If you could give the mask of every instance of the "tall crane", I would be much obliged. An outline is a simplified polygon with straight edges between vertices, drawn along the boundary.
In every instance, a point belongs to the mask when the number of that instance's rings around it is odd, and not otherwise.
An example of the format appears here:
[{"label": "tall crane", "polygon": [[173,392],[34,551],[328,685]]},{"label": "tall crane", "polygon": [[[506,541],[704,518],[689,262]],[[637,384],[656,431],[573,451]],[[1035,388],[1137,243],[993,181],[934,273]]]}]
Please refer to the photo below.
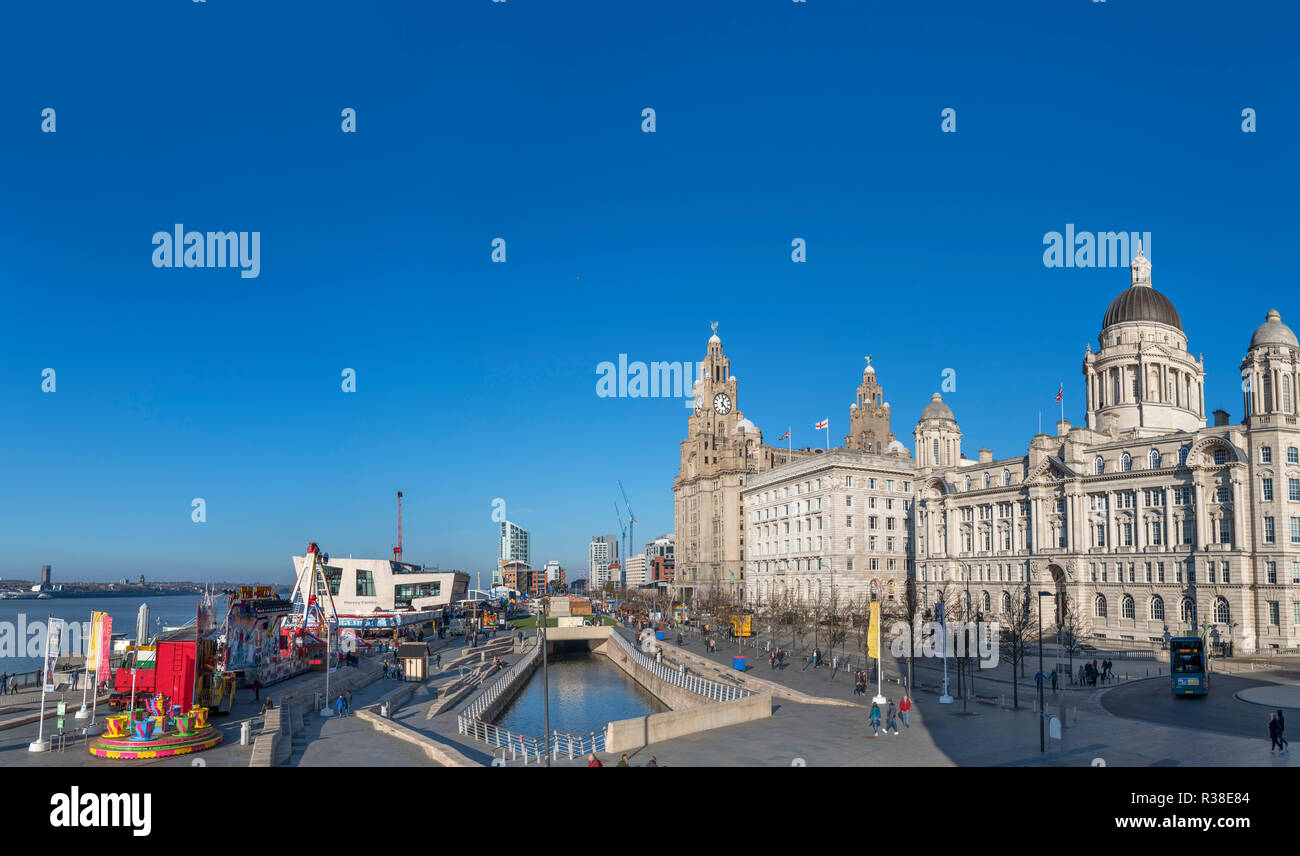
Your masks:
[{"label": "tall crane", "polygon": [[627,509],[629,520],[629,524],[628,543],[624,551],[624,569],[630,556],[630,551],[635,544],[635,529],[636,521],[634,513],[630,506],[626,492],[621,483],[621,480],[617,480],[619,488],[624,500],[624,504]]},{"label": "tall crane", "polygon": [[[617,501],[614,504],[619,524],[620,532],[623,544],[623,550],[626,554],[626,547],[628,531],[623,522],[621,510],[619,508]],[[620,573],[625,565],[620,563]],[[623,582],[620,578],[619,583]],[[626,561],[625,558],[621,560]]]},{"label": "tall crane", "polygon": [[402,507],[403,491],[397,491],[398,513],[398,541],[397,545],[393,547],[394,557],[394,561],[400,563],[402,560]]}]

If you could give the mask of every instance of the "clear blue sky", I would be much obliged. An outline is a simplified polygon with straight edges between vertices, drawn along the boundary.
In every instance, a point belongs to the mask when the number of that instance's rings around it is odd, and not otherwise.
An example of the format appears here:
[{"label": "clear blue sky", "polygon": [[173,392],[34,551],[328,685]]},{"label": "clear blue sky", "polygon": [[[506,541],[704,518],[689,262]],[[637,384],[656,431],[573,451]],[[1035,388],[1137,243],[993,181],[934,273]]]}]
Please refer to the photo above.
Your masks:
[{"label": "clear blue sky", "polygon": [[[1206,404],[1242,416],[1236,366],[1269,307],[1296,325],[1296,11],[1285,4],[1178,2],[877,3],[848,0],[697,2],[170,2],[10,4],[0,15],[0,576],[33,576],[48,562],[59,580],[121,576],[286,580],[290,555],[314,539],[332,554],[387,555],[396,536],[394,491],[406,492],[406,558],[474,571],[489,568],[498,546],[492,499],[534,535],[534,564],[553,558],[584,571],[589,536],[614,531],[618,478],[640,519],[637,543],[672,529],[672,483],[687,422],[680,400],[596,398],[596,365],[605,359],[700,360],[714,320],[740,383],[739,407],[773,440],[792,424],[796,446],[824,442],[813,421],[828,416],[838,444],[866,353],[872,353],[904,443],[946,367],[958,373],[952,403],[970,448],[1018,455],[1065,381],[1067,418],[1081,418],[1080,358],[1128,270],[1044,268],[1042,235],[1063,229],[1152,231],[1153,284],[1172,298],[1209,372]],[[261,273],[153,268],[151,235],[180,222],[192,229],[261,231]],[[808,240],[808,263],[790,262],[791,238]],[[342,108],[358,110],[358,134],[340,132]],[[492,238],[508,240],[508,263],[490,263]],[[57,133],[40,133],[42,108],[57,109]],[[657,110],[657,133],[640,132],[642,108]],[[339,390],[344,367],[358,370],[358,392]],[[1241,133],[1244,107],[1258,111],[1258,133]],[[939,132],[945,107],[957,109],[957,133]],[[57,369],[57,393],[40,392],[44,367]],[[207,523],[191,523],[192,498],[206,499]]]}]

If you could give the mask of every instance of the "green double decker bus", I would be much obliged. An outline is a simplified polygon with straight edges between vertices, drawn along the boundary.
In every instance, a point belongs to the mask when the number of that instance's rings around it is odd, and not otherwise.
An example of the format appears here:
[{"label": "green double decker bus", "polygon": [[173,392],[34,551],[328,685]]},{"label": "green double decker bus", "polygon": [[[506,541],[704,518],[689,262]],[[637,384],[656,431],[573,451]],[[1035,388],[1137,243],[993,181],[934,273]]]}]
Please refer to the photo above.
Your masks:
[{"label": "green double decker bus", "polygon": [[1174,695],[1206,695],[1209,687],[1209,677],[1204,641],[1198,637],[1175,637],[1170,639],[1169,648],[1169,655],[1171,674],[1171,690]]}]

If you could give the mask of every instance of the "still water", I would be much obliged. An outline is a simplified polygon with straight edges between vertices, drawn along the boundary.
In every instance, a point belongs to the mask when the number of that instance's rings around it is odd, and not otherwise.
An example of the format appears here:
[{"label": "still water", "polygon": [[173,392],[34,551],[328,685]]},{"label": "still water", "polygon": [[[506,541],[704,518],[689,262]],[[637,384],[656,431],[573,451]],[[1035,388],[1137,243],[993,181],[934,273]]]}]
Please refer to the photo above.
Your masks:
[{"label": "still water", "polygon": [[[600,729],[612,721],[662,712],[668,709],[603,655],[579,652],[552,657],[549,662],[550,728],[579,733]],[[543,677],[540,666],[519,694],[494,724],[518,733],[541,736],[545,731],[543,713]]]},{"label": "still water", "polygon": [[[91,621],[91,610],[109,613],[113,620],[112,632],[116,636],[122,633],[134,640],[137,612],[141,603],[148,603],[150,608],[150,632],[154,633],[163,626],[180,626],[195,618],[199,596],[195,594],[148,597],[61,597],[45,600],[0,600],[0,671],[12,673],[38,669],[41,665],[40,656],[26,656],[36,632],[32,628],[35,623],[43,627],[47,617],[61,618],[70,623]],[[223,620],[226,597],[217,597],[218,621]],[[35,647],[43,651],[44,640],[42,635]],[[80,653],[84,653],[85,639],[77,634],[82,643]],[[18,636],[20,630],[25,631],[23,639]]]}]

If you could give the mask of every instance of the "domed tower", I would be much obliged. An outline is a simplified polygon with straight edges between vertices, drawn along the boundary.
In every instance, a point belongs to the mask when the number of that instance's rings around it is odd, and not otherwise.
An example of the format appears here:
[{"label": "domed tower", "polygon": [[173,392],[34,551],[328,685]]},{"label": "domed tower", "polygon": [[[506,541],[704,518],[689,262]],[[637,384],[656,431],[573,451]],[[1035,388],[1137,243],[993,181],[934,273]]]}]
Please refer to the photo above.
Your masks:
[{"label": "domed tower", "polygon": [[1297,401],[1297,377],[1300,373],[1300,345],[1294,332],[1282,320],[1278,310],[1269,310],[1265,320],[1253,334],[1248,352],[1241,364],[1242,386],[1247,425],[1259,421],[1258,417],[1282,414],[1295,414]]},{"label": "domed tower", "polygon": [[956,466],[961,459],[961,433],[952,410],[937,391],[923,410],[914,433],[916,446],[915,459],[918,467],[929,468]]},{"label": "domed tower", "polygon": [[1131,285],[1111,302],[1103,318],[1097,353],[1087,348],[1082,367],[1086,382],[1087,427],[1109,433],[1131,431],[1140,436],[1151,436],[1178,431],[1195,431],[1205,425],[1203,390],[1205,373],[1203,363],[1187,352],[1187,339],[1173,303],[1151,285],[1151,265],[1139,246],[1131,265]]},{"label": "domed tower", "polygon": [[844,442],[846,448],[883,455],[896,439],[890,431],[890,416],[889,405],[883,401],[883,390],[876,380],[876,370],[869,364],[872,357],[868,356],[855,403],[851,405],[849,418],[850,426]]}]

